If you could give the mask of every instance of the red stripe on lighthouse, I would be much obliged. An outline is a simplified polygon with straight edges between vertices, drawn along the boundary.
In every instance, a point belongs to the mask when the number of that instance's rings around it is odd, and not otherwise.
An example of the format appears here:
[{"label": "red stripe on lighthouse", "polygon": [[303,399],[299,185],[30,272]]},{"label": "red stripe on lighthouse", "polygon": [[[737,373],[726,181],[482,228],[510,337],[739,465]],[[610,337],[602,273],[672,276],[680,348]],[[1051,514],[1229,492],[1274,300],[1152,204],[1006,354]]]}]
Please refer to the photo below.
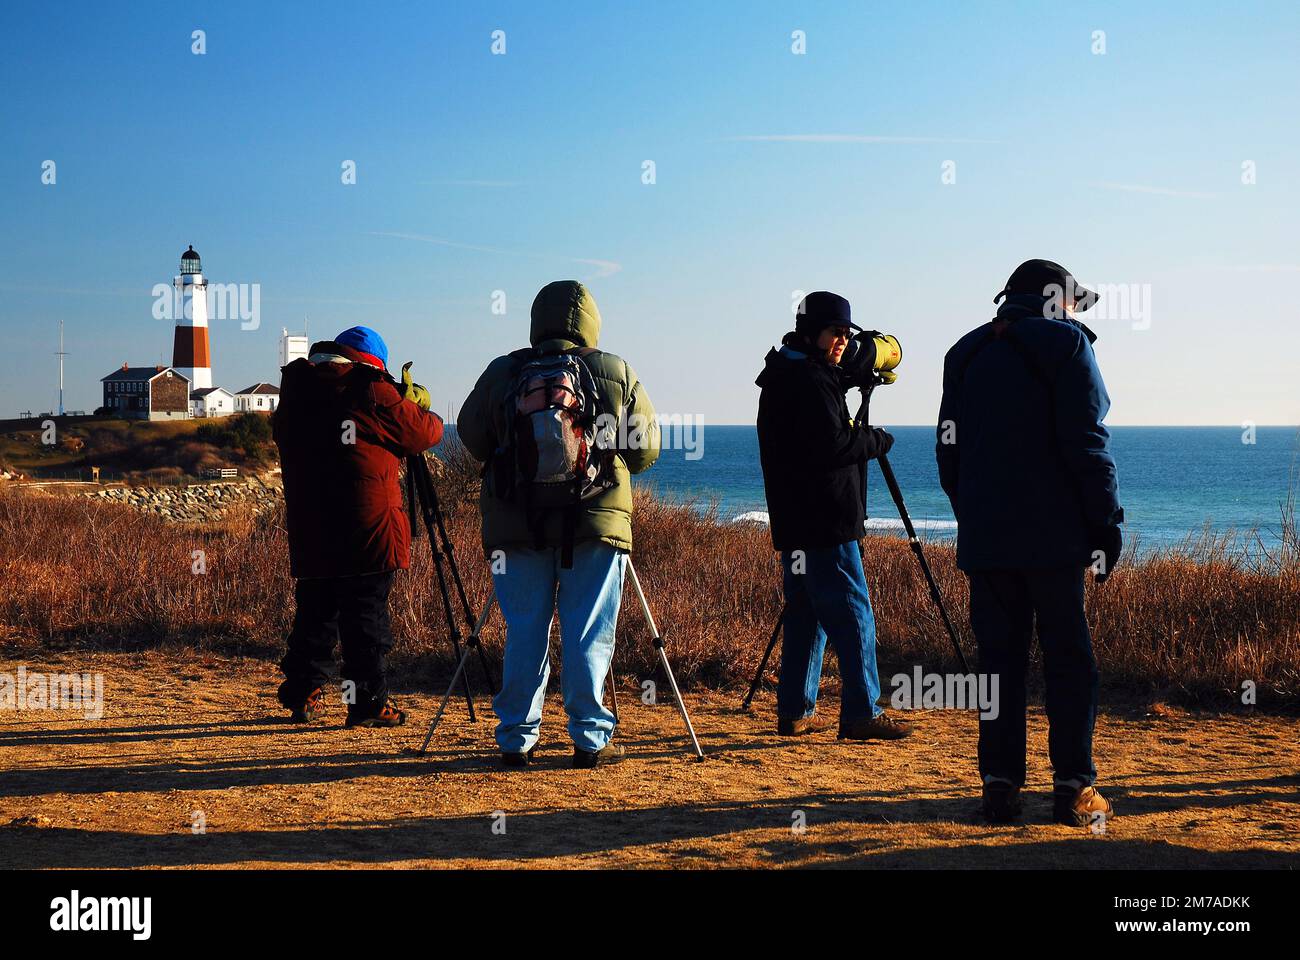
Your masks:
[{"label": "red stripe on lighthouse", "polygon": [[177,368],[206,368],[211,366],[208,333],[207,327],[185,327],[177,326],[175,330],[173,361],[173,366]]}]

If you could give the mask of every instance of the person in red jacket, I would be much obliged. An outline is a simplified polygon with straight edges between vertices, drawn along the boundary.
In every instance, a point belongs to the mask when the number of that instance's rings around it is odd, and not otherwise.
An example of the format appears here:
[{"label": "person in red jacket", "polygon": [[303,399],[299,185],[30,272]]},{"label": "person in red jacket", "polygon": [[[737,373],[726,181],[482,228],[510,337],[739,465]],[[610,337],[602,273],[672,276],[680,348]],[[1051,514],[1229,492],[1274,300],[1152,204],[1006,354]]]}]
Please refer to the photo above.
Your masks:
[{"label": "person in red jacket", "polygon": [[296,611],[281,669],[285,677],[277,696],[297,722],[310,722],[321,711],[323,687],[334,667],[334,646],[341,640],[347,727],[399,726],[406,716],[388,701],[384,659],[392,644],[387,600],[397,570],[409,568],[411,534],[398,480],[400,460],[439,444],[444,429],[441,419],[429,411],[428,392],[405,376],[400,385],[387,373],[387,348],[379,334],[365,327],[352,327],[331,341],[314,343],[307,359],[297,359],[283,368],[279,406],[273,416],[273,436],[279,450],[283,477],[291,574],[296,580]]}]

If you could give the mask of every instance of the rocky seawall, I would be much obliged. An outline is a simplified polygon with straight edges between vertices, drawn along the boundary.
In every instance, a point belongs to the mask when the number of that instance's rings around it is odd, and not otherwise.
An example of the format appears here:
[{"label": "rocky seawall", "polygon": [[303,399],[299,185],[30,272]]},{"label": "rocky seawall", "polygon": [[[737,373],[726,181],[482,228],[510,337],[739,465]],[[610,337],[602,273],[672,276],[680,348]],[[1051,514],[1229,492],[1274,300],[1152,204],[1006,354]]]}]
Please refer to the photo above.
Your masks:
[{"label": "rocky seawall", "polygon": [[161,487],[112,487],[81,494],[93,499],[124,504],[147,514],[155,515],[172,522],[191,523],[220,522],[233,509],[250,507],[255,515],[274,508],[283,500],[283,490],[278,478],[250,477],[244,480]]}]

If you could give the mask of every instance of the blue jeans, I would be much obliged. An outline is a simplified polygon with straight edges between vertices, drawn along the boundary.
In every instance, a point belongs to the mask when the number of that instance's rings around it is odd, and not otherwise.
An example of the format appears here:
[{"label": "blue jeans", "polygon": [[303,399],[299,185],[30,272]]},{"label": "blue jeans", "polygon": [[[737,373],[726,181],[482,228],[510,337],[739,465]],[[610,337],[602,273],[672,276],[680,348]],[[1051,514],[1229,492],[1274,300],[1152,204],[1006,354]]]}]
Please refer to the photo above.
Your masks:
[{"label": "blue jeans", "polygon": [[786,605],[783,627],[782,653],[777,693],[777,708],[780,718],[796,719],[811,716],[815,710],[825,646],[828,636],[838,658],[842,687],[840,719],[842,724],[879,715],[882,711],[876,704],[880,691],[875,652],[876,629],[857,541],[853,541],[835,546],[782,552],[783,583]]},{"label": "blue jeans", "polygon": [[560,548],[505,550],[504,573],[493,573],[496,595],[508,628],[501,689],[492,704],[499,721],[495,735],[502,752],[528,752],[537,742],[549,672],[549,641],[551,624],[558,607],[562,648],[562,696],[569,719],[568,732],[577,748],[595,752],[607,745],[614,727],[614,716],[603,704],[603,689],[614,652],[615,632],[628,554],[598,540],[575,543],[572,569],[560,569]]}]

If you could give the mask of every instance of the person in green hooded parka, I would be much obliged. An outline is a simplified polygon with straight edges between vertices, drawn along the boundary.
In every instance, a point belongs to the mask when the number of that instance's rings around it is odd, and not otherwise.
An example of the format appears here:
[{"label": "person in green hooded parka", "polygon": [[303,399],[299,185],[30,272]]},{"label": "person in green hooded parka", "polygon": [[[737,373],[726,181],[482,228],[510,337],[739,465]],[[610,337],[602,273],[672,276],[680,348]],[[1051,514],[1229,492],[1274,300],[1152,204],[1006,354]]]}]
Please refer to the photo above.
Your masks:
[{"label": "person in green hooded parka", "polygon": [[[493,704],[499,722],[496,735],[506,767],[526,766],[537,743],[549,667],[549,630],[558,608],[563,661],[562,690],[576,766],[584,768],[622,758],[622,747],[610,743],[615,717],[603,704],[603,686],[610,666],[627,557],[633,546],[631,475],[648,469],[659,456],[660,438],[654,407],[628,362],[597,348],[602,321],[592,294],[578,281],[556,281],[542,288],[531,307],[530,348],[495,358],[481,375],[457,418],[457,432],[470,453],[486,464],[481,499],[483,549],[493,568],[494,587],[508,628],[502,687]],[[502,478],[517,473],[513,444],[521,415],[520,372],[529,361],[557,357],[561,366],[569,356],[577,357],[591,375],[583,395],[595,394],[603,421],[610,427],[603,486],[570,509],[530,509],[527,497],[507,488]]]}]

